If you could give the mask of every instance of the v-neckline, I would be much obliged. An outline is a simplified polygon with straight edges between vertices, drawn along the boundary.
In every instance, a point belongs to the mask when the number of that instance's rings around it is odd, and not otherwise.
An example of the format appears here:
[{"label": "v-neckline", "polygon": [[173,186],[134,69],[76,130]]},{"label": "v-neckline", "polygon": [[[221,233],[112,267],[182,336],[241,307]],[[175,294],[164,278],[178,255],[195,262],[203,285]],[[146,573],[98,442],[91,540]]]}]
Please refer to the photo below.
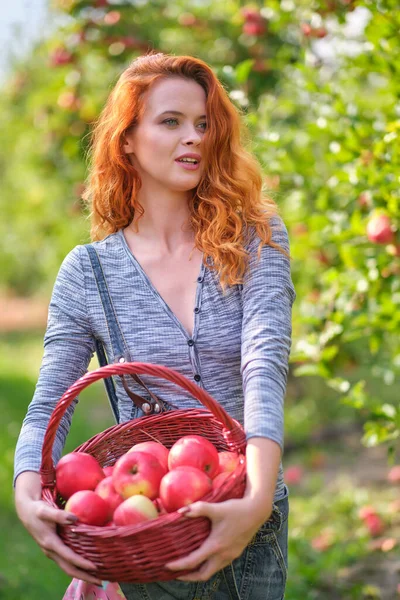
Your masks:
[{"label": "v-neckline", "polygon": [[198,323],[198,317],[199,311],[194,310],[200,306],[202,288],[205,274],[204,253],[202,253],[202,258],[198,276],[197,279],[197,284],[195,297],[195,301],[192,312],[193,316],[193,329],[191,333],[184,326],[154,285],[142,266],[131,250],[124,234],[124,230],[120,229],[117,233],[120,237],[124,248],[130,258],[133,262],[139,274],[150,290],[160,303],[161,305],[184,334],[187,340],[195,340],[197,335]]}]

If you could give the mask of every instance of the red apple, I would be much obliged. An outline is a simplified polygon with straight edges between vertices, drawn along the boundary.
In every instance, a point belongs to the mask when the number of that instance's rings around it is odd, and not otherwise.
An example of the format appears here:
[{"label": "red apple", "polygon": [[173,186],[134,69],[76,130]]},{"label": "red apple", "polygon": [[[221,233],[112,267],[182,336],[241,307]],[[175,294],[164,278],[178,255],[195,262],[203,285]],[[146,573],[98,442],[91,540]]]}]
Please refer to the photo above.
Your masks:
[{"label": "red apple", "polygon": [[312,33],[313,37],[322,38],[326,37],[328,34],[328,32],[326,28],[324,27],[318,27],[320,28],[315,28]]},{"label": "red apple", "polygon": [[109,507],[109,519],[113,519],[113,514],[116,508],[122,503],[123,499],[116,491],[114,487],[113,482],[112,476],[108,476],[99,483],[95,489],[95,493],[105,500]]},{"label": "red apple", "polygon": [[119,21],[121,17],[121,13],[118,11],[109,11],[111,12],[106,13],[104,17],[104,23],[111,26],[114,25],[119,22]]},{"label": "red apple", "polygon": [[300,483],[303,477],[303,470],[301,466],[297,465],[292,465],[285,469],[285,478],[286,482],[290,485],[295,485]]},{"label": "red apple", "polygon": [[310,24],[306,23],[301,23],[301,28],[302,32],[306,37],[310,37],[312,33],[312,28]]},{"label": "red apple", "polygon": [[394,483],[400,483],[400,465],[394,465],[390,470],[387,477],[389,482]]},{"label": "red apple", "polygon": [[388,244],[394,240],[394,233],[391,228],[391,222],[390,218],[386,215],[382,214],[377,214],[372,216],[368,222],[366,231],[368,239],[372,242],[378,244]]},{"label": "red apple", "polygon": [[219,467],[219,462],[218,451],[212,443],[204,437],[197,435],[187,435],[179,439],[172,447],[169,452],[168,465],[170,470],[182,465],[195,467],[201,470],[211,478],[217,474]]},{"label": "red apple", "polygon": [[173,512],[184,506],[186,506],[200,499],[208,493],[212,488],[212,481],[202,470],[189,466],[179,466],[165,475],[161,481],[160,488],[160,498],[163,506],[167,512]]},{"label": "red apple", "polygon": [[265,33],[266,29],[266,28],[265,24],[261,21],[257,22],[253,21],[248,21],[244,23],[243,28],[243,32],[248,35],[253,36],[259,36]]},{"label": "red apple", "polygon": [[76,492],[83,490],[94,490],[98,484],[105,476],[104,471],[95,458],[91,454],[80,452],[72,452],[61,458],[56,467],[56,486],[58,491],[63,498],[67,500]]},{"label": "red apple", "polygon": [[109,507],[106,501],[91,490],[85,490],[77,492],[70,497],[65,506],[65,510],[72,513],[77,516],[80,522],[84,524],[98,526],[104,526],[109,520]]},{"label": "red apple", "polygon": [[114,524],[119,526],[128,525],[135,525],[157,517],[158,513],[156,508],[151,500],[145,496],[141,495],[133,495],[120,504],[115,511],[113,518]]},{"label": "red apple", "polygon": [[74,92],[70,91],[65,91],[60,94],[57,100],[58,105],[62,108],[68,110],[77,110],[80,105],[80,101]]},{"label": "red apple", "polygon": [[62,66],[73,62],[73,55],[66,48],[62,47],[58,47],[51,53],[50,58],[50,63],[51,67]]},{"label": "red apple", "polygon": [[134,445],[128,452],[129,453],[134,451],[145,452],[154,455],[159,461],[161,465],[165,468],[165,472],[169,471],[168,470],[168,459],[169,451],[167,447],[162,444],[158,442],[152,441],[146,441]]},{"label": "red apple", "polygon": [[383,533],[384,529],[384,524],[382,520],[379,516],[380,515],[372,514],[370,515],[369,515],[365,518],[364,522],[371,535],[375,537],[380,535]]},{"label": "red apple", "polygon": [[107,466],[103,468],[103,469],[105,476],[106,477],[107,477],[111,476],[114,468],[114,466]]},{"label": "red apple", "polygon": [[332,533],[328,531],[322,531],[321,534],[315,537],[311,541],[311,545],[315,550],[320,551],[326,551],[333,543]]},{"label": "red apple", "polygon": [[191,13],[185,12],[180,15],[178,19],[179,24],[185,27],[191,27],[195,26],[198,22],[196,16]]},{"label": "red apple", "polygon": [[372,196],[370,190],[365,190],[367,191],[364,191],[359,195],[357,199],[358,205],[362,208],[370,208],[372,205]]},{"label": "red apple", "polygon": [[358,515],[361,520],[364,520],[372,515],[377,515],[376,508],[371,505],[363,505],[359,510]]},{"label": "red apple", "polygon": [[148,453],[135,451],[127,453],[118,459],[114,467],[112,478],[115,490],[125,499],[131,496],[141,494],[151,499],[155,499],[158,496],[160,483],[162,478],[165,474],[165,470],[156,457]]},{"label": "red apple", "polygon": [[219,467],[218,474],[226,472],[230,473],[235,470],[239,463],[240,457],[238,453],[227,451],[222,451],[218,453],[219,459]]}]

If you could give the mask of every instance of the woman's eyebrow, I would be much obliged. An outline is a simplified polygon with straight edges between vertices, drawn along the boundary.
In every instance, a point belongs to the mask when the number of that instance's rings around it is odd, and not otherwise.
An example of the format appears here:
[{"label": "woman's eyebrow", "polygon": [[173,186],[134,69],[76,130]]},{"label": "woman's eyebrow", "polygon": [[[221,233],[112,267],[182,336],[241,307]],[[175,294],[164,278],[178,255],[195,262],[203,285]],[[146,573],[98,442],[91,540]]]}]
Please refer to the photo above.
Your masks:
[{"label": "woman's eyebrow", "polygon": [[[167,110],[158,115],[159,117],[165,114],[173,114],[179,116],[185,116],[184,113],[182,113],[178,111],[171,110]],[[206,118],[206,115],[202,115],[197,118]]]}]

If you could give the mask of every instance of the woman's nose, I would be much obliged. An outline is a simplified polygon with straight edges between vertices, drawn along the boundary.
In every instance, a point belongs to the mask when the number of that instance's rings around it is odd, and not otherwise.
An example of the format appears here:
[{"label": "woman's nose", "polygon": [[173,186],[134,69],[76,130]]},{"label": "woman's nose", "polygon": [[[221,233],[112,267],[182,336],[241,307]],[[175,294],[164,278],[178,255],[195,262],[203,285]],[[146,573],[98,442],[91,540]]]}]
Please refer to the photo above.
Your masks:
[{"label": "woman's nose", "polygon": [[202,136],[201,138],[201,133],[197,130],[192,130],[190,131],[184,136],[183,141],[186,144],[192,144],[197,145],[201,142]]}]

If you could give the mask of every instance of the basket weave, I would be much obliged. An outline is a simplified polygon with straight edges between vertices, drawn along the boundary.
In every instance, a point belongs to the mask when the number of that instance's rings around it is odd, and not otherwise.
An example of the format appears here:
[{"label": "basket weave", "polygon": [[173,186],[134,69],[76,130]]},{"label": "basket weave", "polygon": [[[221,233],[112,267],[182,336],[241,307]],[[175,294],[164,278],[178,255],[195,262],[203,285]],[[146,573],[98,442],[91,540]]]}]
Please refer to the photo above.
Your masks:
[{"label": "basket weave", "polygon": [[[156,415],[142,417],[110,427],[78,447],[74,452],[85,452],[94,456],[102,467],[113,465],[119,457],[137,443],[156,439],[169,448],[182,436],[192,434],[202,435],[213,443],[219,451],[228,450],[244,454],[246,443],[244,430],[208,393],[175,371],[163,366],[144,363],[125,363],[108,365],[86,374],[72,385],[57,403],[50,420],[44,438],[41,467],[42,499],[54,507],[62,508],[65,503],[57,494],[52,453],[56,433],[65,411],[82,390],[96,381],[113,375],[144,374],[161,377],[180,386],[201,402],[205,408],[199,409],[176,410]],[[123,582],[144,583],[172,580],[178,575],[164,567],[167,562],[183,557],[199,547],[210,533],[210,520],[204,517],[188,519],[175,511],[138,525],[101,527],[78,524],[59,527],[58,532],[66,545],[95,564],[98,568],[91,573],[102,580]],[[233,498],[242,498],[245,488],[245,466],[242,460],[236,469],[217,490],[209,492],[203,499],[210,502],[219,502]],[[180,576],[190,571],[180,571]]]}]

